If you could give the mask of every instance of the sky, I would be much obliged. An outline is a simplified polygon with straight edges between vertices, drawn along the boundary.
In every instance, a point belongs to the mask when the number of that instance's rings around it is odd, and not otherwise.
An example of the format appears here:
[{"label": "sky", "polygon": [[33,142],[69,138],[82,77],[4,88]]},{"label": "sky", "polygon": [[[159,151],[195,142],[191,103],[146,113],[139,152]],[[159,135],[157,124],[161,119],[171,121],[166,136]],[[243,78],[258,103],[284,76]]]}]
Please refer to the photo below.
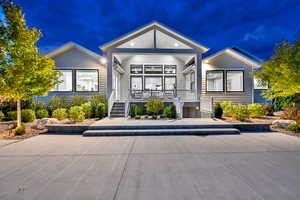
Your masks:
[{"label": "sky", "polygon": [[293,41],[300,30],[300,0],[130,0],[28,0],[15,0],[18,4],[22,6],[25,13],[25,17],[28,25],[42,29],[43,36],[38,44],[42,52],[47,53],[64,44],[70,41],[75,42],[97,53],[102,54],[99,48],[99,46],[117,38],[137,28],[153,21],[157,21],[167,26],[207,47],[219,49],[232,46],[237,46],[253,54],[262,59],[266,59],[272,55],[274,46],[278,42],[284,40]]}]

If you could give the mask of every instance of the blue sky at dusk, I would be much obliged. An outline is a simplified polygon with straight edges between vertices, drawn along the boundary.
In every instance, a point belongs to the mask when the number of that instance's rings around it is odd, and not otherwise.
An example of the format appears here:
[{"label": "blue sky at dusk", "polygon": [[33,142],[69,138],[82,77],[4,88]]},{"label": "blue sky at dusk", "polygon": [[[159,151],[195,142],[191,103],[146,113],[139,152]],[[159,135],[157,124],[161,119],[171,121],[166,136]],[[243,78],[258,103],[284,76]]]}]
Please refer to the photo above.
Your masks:
[{"label": "blue sky at dusk", "polygon": [[137,0],[133,1],[119,0],[37,0],[17,0],[16,2],[22,6],[26,15],[27,24],[41,29],[44,36],[39,43],[41,50],[46,53],[69,41],[73,41],[100,54],[99,46],[152,21],[157,21],[177,31],[210,48],[221,48],[234,45],[246,50],[261,58],[266,59],[272,54],[273,48],[275,43],[284,39],[293,40],[300,29],[300,0],[211,0]]}]

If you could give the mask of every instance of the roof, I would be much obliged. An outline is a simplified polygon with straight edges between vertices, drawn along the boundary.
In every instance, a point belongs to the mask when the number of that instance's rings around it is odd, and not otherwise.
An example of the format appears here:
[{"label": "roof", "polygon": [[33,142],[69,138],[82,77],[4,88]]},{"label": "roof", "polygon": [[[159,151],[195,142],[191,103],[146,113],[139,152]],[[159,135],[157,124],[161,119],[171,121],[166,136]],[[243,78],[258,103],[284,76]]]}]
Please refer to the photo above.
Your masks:
[{"label": "roof", "polygon": [[220,49],[211,49],[202,56],[202,57],[205,62],[205,60],[207,61],[216,57],[219,55],[230,52],[231,53],[232,53],[235,55],[239,56],[239,58],[244,59],[253,64],[256,66],[260,66],[262,62],[262,60],[257,57],[238,47],[226,47],[228,48]]},{"label": "roof", "polygon": [[172,29],[155,21],[151,23],[138,28],[133,31],[126,34],[110,42],[106,43],[99,47],[104,51],[105,51],[112,47],[125,41],[129,38],[139,34],[139,33],[151,28],[158,27],[163,30],[170,33],[187,42],[200,49],[204,52],[208,51],[210,49],[206,47],[183,35]]},{"label": "roof", "polygon": [[102,56],[82,46],[76,43],[72,42],[69,42],[57,48],[53,51],[48,54],[47,55],[47,56],[52,57],[54,57],[71,49],[75,48],[82,52],[87,54],[95,58],[100,59],[102,58]]}]

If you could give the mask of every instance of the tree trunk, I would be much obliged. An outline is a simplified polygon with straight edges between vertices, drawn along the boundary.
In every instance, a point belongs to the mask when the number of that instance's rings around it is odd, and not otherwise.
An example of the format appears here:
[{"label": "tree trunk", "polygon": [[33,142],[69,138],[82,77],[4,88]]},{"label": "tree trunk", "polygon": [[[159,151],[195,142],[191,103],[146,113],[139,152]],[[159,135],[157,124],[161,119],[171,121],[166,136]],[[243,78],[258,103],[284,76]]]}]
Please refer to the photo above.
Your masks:
[{"label": "tree trunk", "polygon": [[17,127],[20,127],[21,125],[21,100],[17,100]]}]

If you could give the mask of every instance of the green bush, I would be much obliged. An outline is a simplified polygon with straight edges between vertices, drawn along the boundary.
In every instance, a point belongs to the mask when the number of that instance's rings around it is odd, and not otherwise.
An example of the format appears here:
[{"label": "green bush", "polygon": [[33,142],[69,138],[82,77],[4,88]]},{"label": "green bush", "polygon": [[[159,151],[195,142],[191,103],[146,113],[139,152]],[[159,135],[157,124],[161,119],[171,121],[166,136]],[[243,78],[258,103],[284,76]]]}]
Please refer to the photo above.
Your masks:
[{"label": "green bush", "polygon": [[85,118],[91,118],[92,117],[92,113],[93,109],[92,111],[92,106],[91,102],[87,102],[81,105],[82,109],[85,114]]},{"label": "green bush", "polygon": [[87,100],[84,96],[75,96],[72,98],[72,102],[71,105],[74,106],[80,106],[88,101]]},{"label": "green bush", "polygon": [[262,104],[264,110],[264,114],[267,116],[273,116],[274,114],[274,105],[272,104]]},{"label": "green bush", "polygon": [[239,104],[241,105],[235,105],[233,106],[233,110],[232,117],[237,120],[244,121],[250,118],[250,114],[248,110],[247,106],[243,105]]},{"label": "green bush", "polygon": [[[17,109],[16,105],[16,101],[12,100],[2,100],[0,103],[0,110],[5,114],[10,111],[16,111]],[[29,100],[26,100],[21,102],[21,109],[30,109],[30,104],[31,104]]]},{"label": "green bush", "polygon": [[69,108],[69,104],[67,98],[63,96],[61,97],[57,96],[53,96],[53,98],[52,96],[48,103],[48,109],[51,113],[52,112],[57,109],[61,108],[65,108],[65,109]]},{"label": "green bush", "polygon": [[25,109],[21,111],[21,118],[23,122],[31,122],[35,120],[36,119],[35,112],[31,109]]},{"label": "green bush", "polygon": [[44,102],[42,101],[37,101],[33,100],[30,104],[30,109],[31,109],[35,111],[41,110],[46,108],[46,106]]},{"label": "green bush", "polygon": [[264,107],[260,104],[249,104],[247,107],[251,118],[252,117],[260,117],[264,116],[265,112]]},{"label": "green bush", "polygon": [[44,118],[48,118],[49,116],[48,110],[44,109],[40,109],[36,111],[36,117],[39,119]]},{"label": "green bush", "polygon": [[16,135],[22,135],[26,133],[26,129],[24,125],[21,125],[21,126],[14,129],[13,130],[13,134]]},{"label": "green bush", "polygon": [[223,110],[220,104],[221,103],[217,103],[215,104],[214,105],[214,117],[220,119],[221,119],[223,114]]},{"label": "green bush", "polygon": [[5,117],[5,116],[1,110],[0,113],[0,123]]},{"label": "green bush", "polygon": [[105,110],[107,115],[107,107],[108,109],[106,97],[105,95],[93,95],[92,97],[91,95],[91,99],[90,101],[92,105],[92,117],[97,117],[96,114],[97,116],[96,112],[97,114],[97,108],[100,103],[104,103],[105,105]]},{"label": "green bush", "polygon": [[176,119],[177,115],[176,108],[176,106],[172,104],[164,108],[163,112],[164,116],[166,116],[168,118]]},{"label": "green bush", "polygon": [[72,106],[69,111],[69,117],[72,121],[76,122],[80,122],[84,120],[85,118],[85,114],[81,106]]},{"label": "green bush", "polygon": [[96,117],[98,117],[100,119],[104,118],[106,115],[106,105],[103,103],[99,103],[96,108]]},{"label": "green bush", "polygon": [[62,120],[67,118],[67,109],[63,108],[57,108],[59,109],[55,109],[52,113],[52,118],[55,118],[59,120]]},{"label": "green bush", "polygon": [[17,118],[17,112],[15,111],[10,111],[8,112],[7,113],[7,120],[16,120]]},{"label": "green bush", "polygon": [[234,104],[230,101],[224,101],[220,103],[221,107],[223,111],[223,115],[226,117],[231,117],[233,113]]},{"label": "green bush", "polygon": [[294,123],[295,124],[291,124],[286,127],[287,130],[292,131],[298,133],[300,133],[300,124]]},{"label": "green bush", "polygon": [[163,108],[164,106],[163,102],[161,100],[153,99],[151,100],[148,102],[147,102],[145,106],[148,114],[153,115],[158,115]]},{"label": "green bush", "polygon": [[141,115],[142,113],[142,108],[135,104],[133,104],[132,106],[131,104],[130,111],[130,116],[133,118],[137,116],[137,115]]}]

